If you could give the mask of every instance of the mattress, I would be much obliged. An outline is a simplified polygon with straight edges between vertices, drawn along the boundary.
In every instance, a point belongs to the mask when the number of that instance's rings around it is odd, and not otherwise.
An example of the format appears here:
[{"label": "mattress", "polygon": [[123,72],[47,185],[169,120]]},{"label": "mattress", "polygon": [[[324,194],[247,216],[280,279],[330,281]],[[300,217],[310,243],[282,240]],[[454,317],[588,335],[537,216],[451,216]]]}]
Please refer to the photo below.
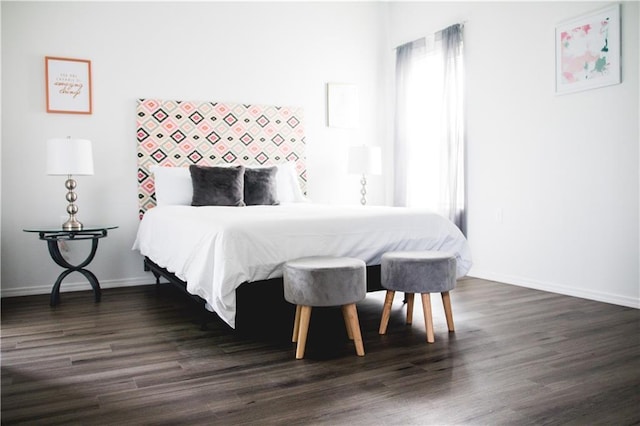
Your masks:
[{"label": "mattress", "polygon": [[215,312],[231,327],[235,327],[236,297],[235,290],[243,283],[282,277],[282,264],[288,260],[309,256],[346,256],[362,259],[369,265],[378,265],[384,252],[396,250],[436,250],[450,252],[456,256],[458,277],[466,275],[472,265],[471,256],[467,241],[460,231],[450,220],[427,210],[395,207],[321,205],[310,203],[292,203],[275,206],[223,207],[159,206],[147,211],[140,224],[133,248],[187,283],[187,291],[204,299],[209,309]]}]

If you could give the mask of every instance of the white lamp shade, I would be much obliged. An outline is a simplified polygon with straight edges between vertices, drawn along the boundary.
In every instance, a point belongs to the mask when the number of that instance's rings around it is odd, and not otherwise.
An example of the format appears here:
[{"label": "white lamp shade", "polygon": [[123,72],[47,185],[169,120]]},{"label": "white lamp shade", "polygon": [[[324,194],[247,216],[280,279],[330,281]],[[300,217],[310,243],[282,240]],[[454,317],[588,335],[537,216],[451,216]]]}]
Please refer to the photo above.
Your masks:
[{"label": "white lamp shade", "polygon": [[91,140],[82,139],[60,138],[54,138],[47,141],[47,164],[46,171],[48,175],[94,175],[92,148]]},{"label": "white lamp shade", "polygon": [[348,169],[349,173],[360,174],[378,175],[381,174],[381,151],[380,147],[364,145],[352,146],[349,148]]}]

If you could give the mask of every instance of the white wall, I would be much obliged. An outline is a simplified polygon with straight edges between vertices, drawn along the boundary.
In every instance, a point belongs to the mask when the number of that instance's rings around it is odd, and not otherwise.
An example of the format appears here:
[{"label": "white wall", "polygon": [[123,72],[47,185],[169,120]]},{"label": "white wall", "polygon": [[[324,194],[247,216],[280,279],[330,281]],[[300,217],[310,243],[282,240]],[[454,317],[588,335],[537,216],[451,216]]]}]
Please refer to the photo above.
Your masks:
[{"label": "white wall", "polygon": [[[90,139],[94,142],[95,176],[78,176],[79,219],[87,223],[120,225],[100,245],[97,256],[90,268],[99,278],[103,287],[154,282],[143,270],[141,256],[131,250],[137,228],[135,106],[137,98],[149,97],[300,106],[305,107],[309,186],[309,196],[318,202],[359,203],[359,177],[347,175],[345,155],[348,144],[359,143],[383,144],[377,97],[382,76],[378,70],[381,14],[376,3],[283,3],[57,2],[1,2],[2,9],[2,198],[2,296],[48,292],[60,270],[48,257],[45,243],[22,231],[24,227],[59,223],[65,211],[63,177],[45,176],[43,148],[48,138],[68,135]],[[94,106],[90,116],[45,113],[44,57],[48,55],[92,60]],[[361,125],[358,131],[335,129],[325,127],[325,83],[340,82],[356,84],[360,93]],[[369,180],[369,201],[383,203],[382,178]],[[65,280],[62,289],[89,289],[83,277],[75,273]],[[85,250],[81,243],[72,243],[70,256],[79,257]]]},{"label": "white wall", "polygon": [[[137,253],[130,251],[137,225],[134,99],[141,97],[174,98],[299,105],[306,109],[310,196],[320,202],[358,202],[358,176],[347,176],[345,159],[335,161],[334,152],[344,152],[351,141],[384,145],[386,178],[370,179],[371,203],[390,201],[390,110],[393,80],[393,49],[396,45],[464,20],[467,61],[469,169],[469,236],[475,263],[472,274],[481,277],[631,306],[640,306],[640,240],[639,107],[639,3],[623,2],[623,84],[559,97],[554,95],[554,26],[561,21],[595,9],[607,3],[587,2],[500,2],[216,3],[54,3],[2,3],[2,296],[48,291],[59,270],[48,258],[44,243],[20,230],[28,225],[57,222],[65,207],[62,179],[45,175],[42,151],[46,138],[69,135],[93,139],[97,159],[95,176],[78,178],[80,218],[92,223],[105,222],[120,225],[102,244],[92,267],[105,287],[149,282]],[[43,56],[54,55],[91,59],[94,73],[94,115],[88,116],[45,114]],[[358,84],[362,121],[358,131],[325,128],[325,83],[332,81]]]},{"label": "white wall", "polygon": [[554,96],[554,27],[559,22],[597,9],[609,3],[583,2],[539,2],[453,3],[400,3],[391,9],[390,43],[394,46],[465,20],[466,79],[468,102],[468,176],[469,238],[474,259],[471,275],[494,280],[625,305],[640,307],[639,244],[639,162],[638,103],[639,47],[638,43],[639,3],[625,2],[622,7],[623,84],[562,96]]},{"label": "white wall", "polygon": [[[0,164],[2,164],[2,121],[0,118]],[[2,173],[0,173],[0,206],[2,205]],[[0,292],[1,294],[2,282],[2,263],[0,258]],[[0,225],[0,253],[2,252],[2,228]],[[0,56],[0,82],[2,81],[2,59]],[[0,22],[2,22],[2,8],[0,4]],[[0,207],[0,224],[2,223],[2,210]],[[0,99],[2,99],[2,85],[0,84]],[[2,117],[2,104],[0,101],[0,117]],[[0,30],[0,47],[2,44],[2,35]]]}]

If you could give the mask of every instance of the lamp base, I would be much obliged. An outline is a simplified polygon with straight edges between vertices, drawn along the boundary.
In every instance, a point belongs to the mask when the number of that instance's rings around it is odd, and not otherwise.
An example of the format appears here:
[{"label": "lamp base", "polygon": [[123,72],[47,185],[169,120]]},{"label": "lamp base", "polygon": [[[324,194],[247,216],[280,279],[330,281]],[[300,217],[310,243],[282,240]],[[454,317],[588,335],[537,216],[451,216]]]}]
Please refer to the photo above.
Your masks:
[{"label": "lamp base", "polygon": [[366,183],[367,183],[365,174],[363,174],[360,182],[362,186],[360,193],[361,193],[362,197],[360,201],[363,206],[365,206],[367,201],[366,200]]},{"label": "lamp base", "polygon": [[83,224],[76,219],[74,215],[69,217],[69,218],[66,222],[62,224],[62,229],[66,231],[73,231],[82,230],[83,228]]},{"label": "lamp base", "polygon": [[76,187],[76,182],[70,174],[65,182],[65,187],[68,191],[65,198],[69,203],[66,210],[69,215],[68,220],[62,224],[62,229],[66,231],[74,231],[83,229],[83,224],[76,219],[76,215],[78,211],[78,208],[75,202],[77,200],[77,196],[74,190]]}]

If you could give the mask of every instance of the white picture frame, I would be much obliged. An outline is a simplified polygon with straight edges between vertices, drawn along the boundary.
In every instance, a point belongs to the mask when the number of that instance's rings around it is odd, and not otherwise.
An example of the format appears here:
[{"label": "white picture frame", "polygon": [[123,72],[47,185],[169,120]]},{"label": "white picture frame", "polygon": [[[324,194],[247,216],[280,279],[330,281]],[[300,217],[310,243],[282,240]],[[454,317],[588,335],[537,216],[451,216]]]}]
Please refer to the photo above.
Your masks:
[{"label": "white picture frame", "polygon": [[556,83],[555,92],[560,95],[617,84],[621,83],[621,66],[620,7],[619,3],[566,21],[557,25],[555,29],[556,64]]},{"label": "white picture frame", "polygon": [[327,83],[327,127],[353,129],[358,127],[359,119],[359,106],[358,99],[357,88],[354,84],[332,83]]}]

